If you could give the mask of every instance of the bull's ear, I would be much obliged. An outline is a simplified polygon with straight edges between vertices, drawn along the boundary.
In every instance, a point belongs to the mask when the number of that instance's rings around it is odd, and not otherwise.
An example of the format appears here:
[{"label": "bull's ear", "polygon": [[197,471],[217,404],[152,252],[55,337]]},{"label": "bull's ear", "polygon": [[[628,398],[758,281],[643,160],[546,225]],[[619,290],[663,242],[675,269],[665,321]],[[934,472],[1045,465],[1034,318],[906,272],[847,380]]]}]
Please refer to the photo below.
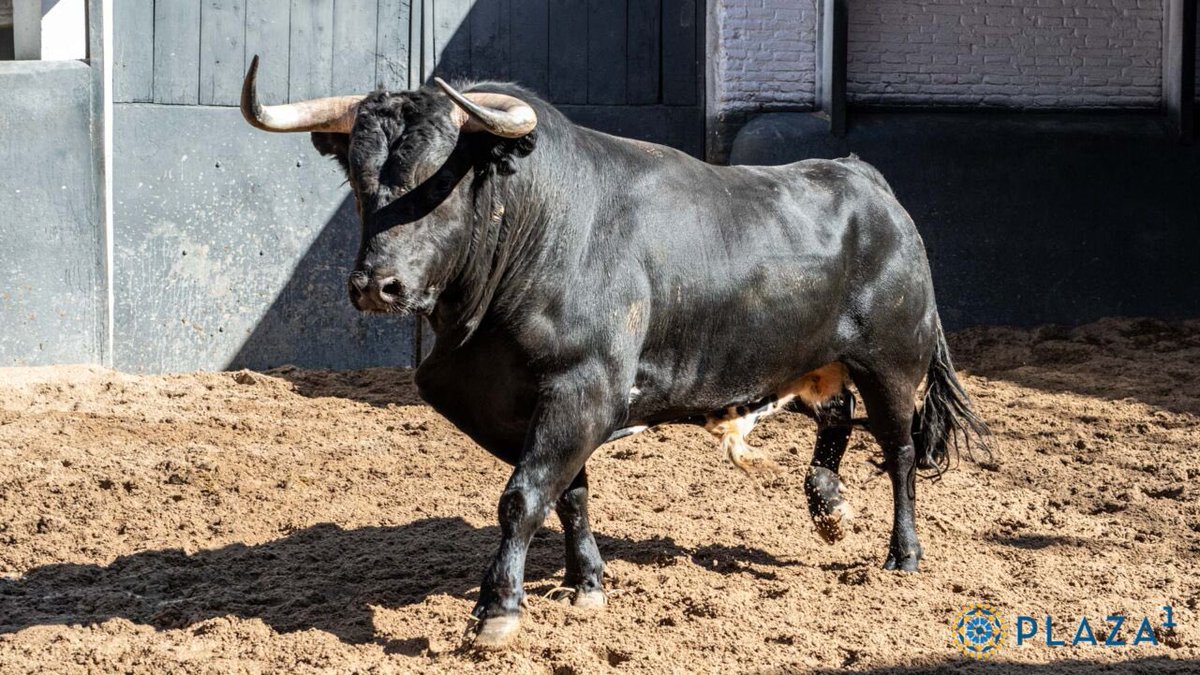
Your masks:
[{"label": "bull's ear", "polygon": [[349,134],[328,132],[313,132],[310,137],[314,147],[321,155],[334,157],[342,167],[348,178],[349,176],[348,152],[350,143]]}]

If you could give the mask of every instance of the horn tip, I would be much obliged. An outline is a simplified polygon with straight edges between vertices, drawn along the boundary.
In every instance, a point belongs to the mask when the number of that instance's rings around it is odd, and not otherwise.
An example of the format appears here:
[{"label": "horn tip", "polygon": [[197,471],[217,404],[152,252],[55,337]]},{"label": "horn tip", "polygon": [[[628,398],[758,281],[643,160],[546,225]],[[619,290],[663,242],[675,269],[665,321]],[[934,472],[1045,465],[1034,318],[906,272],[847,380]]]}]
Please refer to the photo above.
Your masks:
[{"label": "horn tip", "polygon": [[256,86],[257,72],[259,61],[259,57],[256,53],[252,59],[244,80],[240,100],[240,109],[245,120],[252,125],[261,129],[265,128],[261,119],[262,111],[257,95]]}]

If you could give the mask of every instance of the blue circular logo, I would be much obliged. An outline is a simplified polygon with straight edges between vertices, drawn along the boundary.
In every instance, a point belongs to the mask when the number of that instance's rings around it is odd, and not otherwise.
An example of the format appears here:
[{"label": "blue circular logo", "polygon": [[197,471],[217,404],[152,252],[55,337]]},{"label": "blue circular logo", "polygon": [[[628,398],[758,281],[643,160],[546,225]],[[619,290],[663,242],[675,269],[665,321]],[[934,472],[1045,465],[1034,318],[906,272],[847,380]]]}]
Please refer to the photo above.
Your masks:
[{"label": "blue circular logo", "polygon": [[1003,643],[1005,634],[1003,621],[997,611],[987,604],[981,603],[964,607],[951,624],[955,643],[964,655],[980,660],[989,658],[998,652]]}]

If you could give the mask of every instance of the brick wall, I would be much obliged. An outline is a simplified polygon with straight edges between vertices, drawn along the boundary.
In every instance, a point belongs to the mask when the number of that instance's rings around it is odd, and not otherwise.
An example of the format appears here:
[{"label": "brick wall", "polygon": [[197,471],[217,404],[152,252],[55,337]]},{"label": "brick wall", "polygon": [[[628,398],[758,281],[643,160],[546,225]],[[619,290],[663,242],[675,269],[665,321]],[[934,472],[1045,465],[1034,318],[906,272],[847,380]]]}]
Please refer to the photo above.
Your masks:
[{"label": "brick wall", "polygon": [[[1161,93],[1162,0],[851,0],[849,22],[848,96],[852,102],[887,105],[931,105],[1065,108],[1080,107],[1157,107]],[[817,0],[718,0],[717,107],[731,121],[750,111],[811,108],[815,97]]]},{"label": "brick wall", "polygon": [[848,100],[876,104],[983,105],[1010,107],[1155,107],[1161,94],[1162,0],[857,0],[850,3],[849,26]]},{"label": "brick wall", "polygon": [[815,90],[817,9],[815,0],[718,0],[717,17],[720,38],[716,90],[719,110],[729,113],[779,109],[811,108],[814,102]]}]

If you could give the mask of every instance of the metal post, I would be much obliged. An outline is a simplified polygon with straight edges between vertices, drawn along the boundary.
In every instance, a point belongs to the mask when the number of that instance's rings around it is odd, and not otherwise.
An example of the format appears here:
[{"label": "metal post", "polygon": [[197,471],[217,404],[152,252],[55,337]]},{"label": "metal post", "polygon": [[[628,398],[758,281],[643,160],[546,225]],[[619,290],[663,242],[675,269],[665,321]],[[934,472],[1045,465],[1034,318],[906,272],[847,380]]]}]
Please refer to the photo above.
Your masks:
[{"label": "metal post", "polygon": [[821,22],[819,26],[819,103],[821,111],[828,117],[831,134],[840,137],[845,135],[847,127],[846,78],[848,27],[848,0],[821,0]]},{"label": "metal post", "polygon": [[1169,124],[1177,139],[1183,143],[1190,143],[1194,139],[1196,34],[1196,15],[1197,9],[1195,0],[1166,0],[1164,20],[1163,99]]}]

